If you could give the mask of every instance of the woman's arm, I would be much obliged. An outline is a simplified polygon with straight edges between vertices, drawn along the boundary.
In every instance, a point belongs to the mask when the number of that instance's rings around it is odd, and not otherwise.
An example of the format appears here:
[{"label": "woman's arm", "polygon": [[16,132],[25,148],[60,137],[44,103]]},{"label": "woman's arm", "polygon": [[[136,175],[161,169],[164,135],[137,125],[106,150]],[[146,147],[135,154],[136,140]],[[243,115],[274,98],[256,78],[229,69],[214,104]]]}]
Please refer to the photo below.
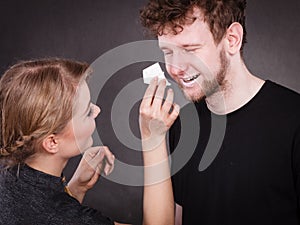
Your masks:
[{"label": "woman's arm", "polygon": [[166,84],[165,80],[158,83],[157,78],[154,78],[151,82],[146,91],[140,107],[140,127],[142,142],[144,165],[144,180],[145,184],[144,189],[144,199],[143,206],[144,210],[143,225],[174,225],[174,214],[175,208],[173,196],[172,187],[170,176],[170,169],[166,141],[166,134],[169,129],[179,114],[179,106],[173,103],[174,94],[170,88],[167,92],[166,100],[163,100],[165,91]]}]

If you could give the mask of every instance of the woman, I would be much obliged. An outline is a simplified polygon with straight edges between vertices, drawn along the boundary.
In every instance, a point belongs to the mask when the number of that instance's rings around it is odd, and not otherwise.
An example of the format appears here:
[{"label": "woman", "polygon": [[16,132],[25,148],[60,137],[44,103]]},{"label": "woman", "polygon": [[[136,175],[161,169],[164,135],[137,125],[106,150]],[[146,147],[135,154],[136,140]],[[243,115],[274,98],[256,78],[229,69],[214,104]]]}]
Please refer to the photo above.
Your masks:
[{"label": "woman", "polygon": [[[99,107],[90,102],[90,94],[86,81],[90,72],[88,64],[62,59],[47,59],[34,61],[22,62],[10,68],[0,79],[0,105],[1,109],[0,118],[0,163],[1,167],[0,180],[0,224],[13,225],[21,224],[32,225],[50,224],[48,225],[116,224],[96,210],[80,205],[87,190],[91,188],[97,182],[101,169],[106,174],[110,173],[113,168],[114,157],[107,147],[92,147],[92,134],[95,128],[95,119],[100,111]],[[167,131],[179,114],[179,106],[173,104],[173,92],[169,89],[164,102],[163,98],[166,85],[165,81],[158,83],[157,78],[152,80],[146,92],[140,107],[140,127],[145,168],[144,213],[144,225],[171,225],[174,221],[174,206],[165,136]],[[70,158],[77,155],[84,152],[83,157],[67,188],[61,176],[63,169]]]},{"label": "woman", "polygon": [[[0,146],[1,171],[0,184],[0,208],[1,212],[0,224],[73,224],[114,224],[111,220],[97,211],[81,205],[85,192],[95,184],[102,168],[107,175],[113,168],[114,157],[106,147],[95,147],[91,148],[92,144],[91,136],[95,128],[95,119],[100,111],[99,107],[91,103],[89,90],[85,80],[90,72],[88,64],[68,60],[56,59],[43,60],[23,62],[13,66],[1,77],[0,84],[1,127]],[[63,169],[70,158],[79,154],[85,152],[83,157],[67,188],[61,176]],[[101,167],[105,159],[105,169]]]}]

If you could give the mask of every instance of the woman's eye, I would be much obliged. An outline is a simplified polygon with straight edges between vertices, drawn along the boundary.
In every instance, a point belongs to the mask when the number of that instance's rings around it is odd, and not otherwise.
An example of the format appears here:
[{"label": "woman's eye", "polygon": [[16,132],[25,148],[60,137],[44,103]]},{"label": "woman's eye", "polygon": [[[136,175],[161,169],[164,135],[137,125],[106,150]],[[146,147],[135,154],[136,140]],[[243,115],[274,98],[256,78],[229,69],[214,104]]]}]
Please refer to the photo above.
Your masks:
[{"label": "woman's eye", "polygon": [[91,104],[90,109],[87,115],[89,117],[91,117],[94,113],[94,108]]}]

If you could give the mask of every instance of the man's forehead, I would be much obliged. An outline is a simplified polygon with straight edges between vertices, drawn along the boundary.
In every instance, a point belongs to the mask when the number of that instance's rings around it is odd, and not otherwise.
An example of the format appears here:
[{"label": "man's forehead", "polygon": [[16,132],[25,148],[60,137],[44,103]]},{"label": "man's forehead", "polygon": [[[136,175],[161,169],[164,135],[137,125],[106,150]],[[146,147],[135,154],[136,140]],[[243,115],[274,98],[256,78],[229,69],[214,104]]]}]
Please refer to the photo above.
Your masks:
[{"label": "man's forehead", "polygon": [[207,42],[211,35],[210,31],[206,24],[205,24],[201,21],[196,20],[198,21],[190,27],[184,26],[183,25],[183,29],[180,33],[176,34],[169,33],[161,35],[158,36],[158,43],[160,48],[164,48],[162,47],[168,48],[177,46],[178,47],[182,47],[196,45],[202,45],[206,42]]},{"label": "man's forehead", "polygon": [[160,49],[172,49],[179,48],[196,47],[201,47],[203,44],[199,40],[194,42],[192,41],[194,40],[190,40],[179,42],[164,40],[159,39],[158,44]]}]

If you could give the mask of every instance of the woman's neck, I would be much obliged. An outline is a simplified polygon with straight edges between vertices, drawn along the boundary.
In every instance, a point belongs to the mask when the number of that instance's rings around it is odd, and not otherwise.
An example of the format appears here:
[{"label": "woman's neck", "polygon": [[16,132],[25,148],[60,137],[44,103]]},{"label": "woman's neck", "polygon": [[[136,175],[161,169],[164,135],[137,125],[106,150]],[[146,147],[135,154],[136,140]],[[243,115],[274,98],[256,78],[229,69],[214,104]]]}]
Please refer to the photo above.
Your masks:
[{"label": "woman's neck", "polygon": [[36,153],[25,160],[25,163],[32,168],[45,173],[48,174],[59,177],[61,176],[62,172],[68,161],[68,160],[57,159],[55,156],[56,155],[44,154],[39,153],[41,154]]}]

